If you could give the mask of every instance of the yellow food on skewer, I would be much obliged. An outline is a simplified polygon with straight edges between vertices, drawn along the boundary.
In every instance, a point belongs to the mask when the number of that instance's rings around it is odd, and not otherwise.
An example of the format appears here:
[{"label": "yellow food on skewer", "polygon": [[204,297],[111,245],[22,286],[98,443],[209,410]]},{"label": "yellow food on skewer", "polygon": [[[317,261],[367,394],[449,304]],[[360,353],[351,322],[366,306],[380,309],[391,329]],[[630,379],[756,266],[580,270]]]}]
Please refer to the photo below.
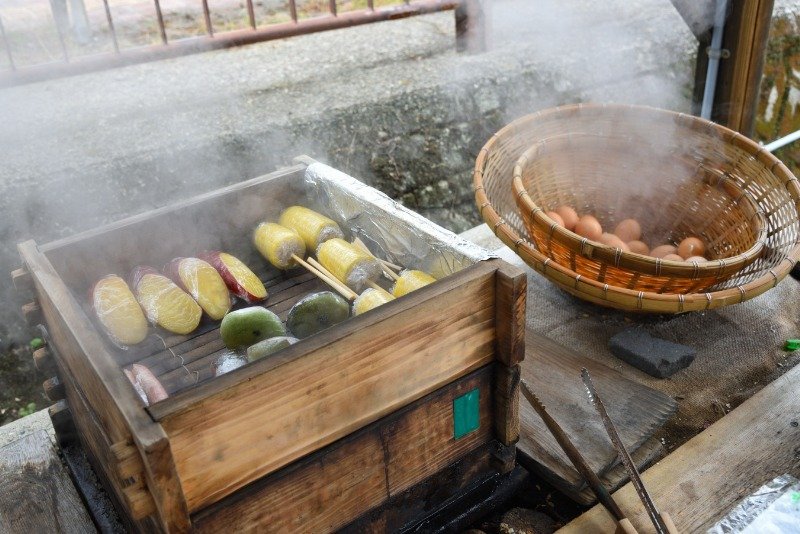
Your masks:
[{"label": "yellow food on skewer", "polygon": [[368,288],[353,302],[353,315],[359,315],[395,299],[385,291],[381,291],[373,288]]},{"label": "yellow food on skewer", "polygon": [[257,226],[253,236],[254,244],[261,254],[274,266],[279,269],[285,270],[298,264],[295,257],[303,259],[306,252],[306,247],[303,239],[296,231],[275,223],[262,223]]},{"label": "yellow food on skewer", "polygon": [[382,270],[380,263],[372,256],[365,253],[341,238],[333,238],[322,243],[317,250],[317,260],[338,279],[357,292],[360,292],[381,276]]},{"label": "yellow food on skewer", "polygon": [[329,218],[321,214],[302,206],[291,206],[282,212],[279,219],[279,224],[297,232],[303,240],[308,251],[315,251],[322,243],[334,238],[343,238],[344,236],[340,228],[336,222]]},{"label": "yellow food on skewer", "polygon": [[396,297],[400,297],[436,281],[432,276],[422,271],[416,270],[406,270],[401,273],[399,278],[396,282],[393,289],[393,295]]}]

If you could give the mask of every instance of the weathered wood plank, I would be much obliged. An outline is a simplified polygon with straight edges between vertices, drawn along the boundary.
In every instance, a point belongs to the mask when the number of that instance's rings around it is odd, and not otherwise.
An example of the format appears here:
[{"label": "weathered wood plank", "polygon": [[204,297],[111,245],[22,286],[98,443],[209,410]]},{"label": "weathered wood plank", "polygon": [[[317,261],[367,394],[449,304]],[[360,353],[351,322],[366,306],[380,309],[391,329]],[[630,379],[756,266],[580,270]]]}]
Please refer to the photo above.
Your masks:
[{"label": "weathered wood plank", "polygon": [[55,376],[44,381],[42,385],[45,395],[52,403],[65,398],[64,386],[57,376]]},{"label": "weathered wood plank", "polygon": [[123,508],[119,509],[127,514],[129,521],[135,521],[142,518],[133,518],[129,500],[130,491],[126,492],[126,488],[133,483],[129,480],[124,480],[117,475],[116,468],[117,460],[113,453],[113,443],[99,421],[95,416],[83,394],[69,374],[64,375],[64,384],[67,401],[70,407],[68,412],[76,429],[77,436],[91,464],[97,473],[105,488],[112,496],[113,501],[129,508],[126,512]]},{"label": "weathered wood plank", "polygon": [[41,372],[47,375],[54,375],[58,372],[56,363],[49,349],[45,346],[38,349],[33,352],[33,358],[35,367]]},{"label": "weathered wood plank", "polygon": [[[493,436],[491,401],[491,366],[434,393],[401,412],[392,423],[381,425],[382,442],[387,458],[387,484],[390,497],[406,490],[432,473],[440,471],[455,460],[478,446],[491,440]],[[458,439],[454,438],[454,399],[477,389],[479,393],[479,428]]]},{"label": "weathered wood plank", "polygon": [[[189,508],[194,511],[216,501],[240,487],[379,418],[492,361],[495,350],[495,263],[483,262],[431,285],[325,332],[289,348],[274,358],[260,361],[150,407],[150,412],[161,421],[169,436]],[[253,456],[254,447],[265,451]]]},{"label": "weathered wood plank", "polygon": [[[452,499],[462,499],[469,490],[477,491],[476,484],[498,475],[493,467],[492,450],[497,442],[490,442],[468,453],[453,463],[405,491],[392,497],[382,505],[370,511],[339,530],[340,534],[362,534],[384,532],[431,532],[427,524],[420,524],[421,519],[436,522],[436,518],[443,522],[449,517],[453,518],[444,507],[454,504]],[[502,499],[503,495],[492,492],[492,496]],[[448,528],[445,532],[456,531]]]},{"label": "weathered wood plank", "polygon": [[[287,468],[258,481],[195,515],[192,522],[198,532],[257,530],[263,532],[332,532],[395,497],[401,496],[410,488],[473,451],[485,447],[491,440],[490,394],[492,370],[489,365],[334,443]],[[480,403],[480,428],[457,440],[453,437],[453,399],[477,388],[485,400]],[[411,501],[413,509],[403,500],[396,501],[396,521],[423,517],[427,511],[453,494],[460,486],[454,481],[450,486],[432,491]],[[468,473],[476,476],[488,470],[485,456],[478,469],[466,468]]]},{"label": "weathered wood plank", "polygon": [[752,135],[755,120],[759,91],[774,0],[731,0],[731,13],[726,22],[722,47],[730,51],[730,59],[721,59],[712,115],[713,120],[747,136]]},{"label": "weathered wood plank", "polygon": [[[797,393],[800,382],[800,366],[796,366],[642,474],[643,481],[660,510],[668,512],[681,532],[701,532],[710,527],[742,498],[776,476],[787,472],[800,477],[800,397]],[[604,533],[614,530],[614,521],[601,506],[596,506],[558,531],[564,533]],[[650,528],[650,523],[631,483],[614,493],[615,499],[635,527],[644,532]]]},{"label": "weathered wood plank", "polygon": [[21,308],[22,314],[28,326],[33,327],[43,323],[44,319],[42,309],[38,302],[30,302],[25,304]]},{"label": "weathered wood plank", "polygon": [[519,398],[520,366],[507,367],[499,362],[495,369],[494,394],[494,416],[495,436],[501,443],[508,446],[516,444],[519,438],[520,427],[519,422],[519,410],[520,402]]},{"label": "weathered wood plank", "polygon": [[39,532],[82,533],[95,532],[95,528],[83,505],[46,432],[40,429],[0,448],[0,496],[0,531],[5,532],[35,533]]},{"label": "weathered wood plank", "polygon": [[506,263],[498,263],[498,267],[496,279],[497,311],[496,319],[497,335],[497,359],[510,367],[516,365],[525,358],[525,324],[527,289],[527,276],[524,271]]},{"label": "weathered wood plank", "polygon": [[[601,422],[585,393],[585,389],[580,378],[580,371],[583,366],[591,372],[600,393],[605,400],[612,418],[617,424],[622,440],[639,460],[635,452],[676,410],[677,403],[667,395],[627,379],[616,371],[581,355],[529,329],[526,343],[527,357],[520,366],[522,376],[547,407],[549,412],[569,435],[592,469],[602,477],[618,462],[616,452],[608,439]],[[584,485],[583,479],[574,468],[536,412],[529,403],[523,401],[520,405],[520,440],[517,447],[563,482],[558,486],[574,499]]]},{"label": "weathered wood plank", "polygon": [[27,269],[21,268],[13,270],[11,274],[13,286],[19,297],[26,298],[33,297],[34,293],[34,288],[33,281]]}]

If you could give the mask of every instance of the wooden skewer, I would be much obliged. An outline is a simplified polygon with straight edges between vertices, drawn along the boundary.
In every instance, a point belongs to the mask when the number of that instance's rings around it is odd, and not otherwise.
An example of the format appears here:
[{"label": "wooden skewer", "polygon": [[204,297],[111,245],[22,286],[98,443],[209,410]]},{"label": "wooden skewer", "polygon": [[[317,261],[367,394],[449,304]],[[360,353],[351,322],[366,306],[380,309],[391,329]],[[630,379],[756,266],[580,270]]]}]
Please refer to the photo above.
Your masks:
[{"label": "wooden skewer", "polygon": [[[317,268],[296,255],[292,255],[293,260],[317,276],[348,300],[354,300],[358,295],[344,284],[339,281],[329,272]],[[314,261],[311,257],[310,261]]]},{"label": "wooden skewer", "polygon": [[353,241],[354,245],[378,261],[381,265],[384,273],[390,278],[396,281],[400,278],[392,269],[398,270],[402,270],[402,267],[376,257],[371,252],[365,244],[357,236]]},{"label": "wooden skewer", "polygon": [[670,515],[666,512],[661,512],[660,514],[669,534],[680,534],[674,523]]},{"label": "wooden skewer", "polygon": [[[308,261],[314,267],[322,274],[340,286],[342,290],[347,292],[346,298],[351,301],[358,297],[358,294],[352,290],[345,284],[339,280],[328,270],[323,266],[318,261],[309,256]],[[345,295],[344,293],[341,294]]]}]

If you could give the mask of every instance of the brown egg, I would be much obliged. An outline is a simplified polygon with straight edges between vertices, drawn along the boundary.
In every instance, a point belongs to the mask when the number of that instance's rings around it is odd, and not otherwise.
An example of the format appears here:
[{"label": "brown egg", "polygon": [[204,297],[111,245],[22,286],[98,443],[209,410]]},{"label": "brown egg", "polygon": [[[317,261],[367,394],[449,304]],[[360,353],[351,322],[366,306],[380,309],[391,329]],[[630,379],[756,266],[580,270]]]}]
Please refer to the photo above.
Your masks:
[{"label": "brown egg", "polygon": [[627,244],[620,239],[617,235],[608,232],[602,234],[598,240],[601,243],[609,246],[614,248],[618,248],[628,253],[630,250]]},{"label": "brown egg", "polygon": [[627,243],[627,242],[639,240],[641,236],[641,228],[639,222],[634,219],[625,219],[618,224],[613,232],[623,241]]},{"label": "brown egg", "polygon": [[549,217],[560,226],[564,227],[564,221],[561,216],[557,213],[553,211],[549,211],[545,214]]},{"label": "brown egg", "polygon": [[639,240],[635,240],[627,243],[628,246],[631,252],[646,255],[650,255],[650,250],[649,246],[645,243]]},{"label": "brown egg", "polygon": [[705,245],[698,237],[688,237],[681,241],[678,247],[678,254],[684,258],[695,256],[702,256],[705,252]]},{"label": "brown egg", "polygon": [[576,211],[572,208],[568,206],[564,205],[557,208],[555,211],[561,218],[563,222],[564,227],[569,230],[574,230],[579,218]]},{"label": "brown egg", "polygon": [[575,226],[574,232],[591,240],[597,241],[603,235],[602,227],[597,219],[590,215],[585,215],[580,218]]},{"label": "brown egg", "polygon": [[683,262],[684,260],[682,257],[676,254],[667,254],[661,259],[665,260]]},{"label": "brown egg", "polygon": [[677,249],[675,246],[666,244],[656,247],[650,251],[650,256],[657,258],[663,258],[667,255],[676,253]]},{"label": "brown egg", "polygon": [[703,263],[708,261],[705,257],[701,256],[691,256],[684,261],[689,262],[694,262]]}]

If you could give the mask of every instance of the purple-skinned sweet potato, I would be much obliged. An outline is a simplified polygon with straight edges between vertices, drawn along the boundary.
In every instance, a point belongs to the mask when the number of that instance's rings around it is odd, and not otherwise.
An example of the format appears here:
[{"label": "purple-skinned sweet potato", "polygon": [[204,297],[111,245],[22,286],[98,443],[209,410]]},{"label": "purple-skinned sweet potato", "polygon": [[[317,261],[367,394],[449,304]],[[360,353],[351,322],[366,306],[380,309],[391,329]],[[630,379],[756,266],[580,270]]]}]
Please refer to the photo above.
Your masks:
[{"label": "purple-skinned sweet potato", "polygon": [[256,303],[265,300],[268,296],[266,288],[256,275],[242,262],[237,258],[227,253],[216,251],[205,251],[198,256],[209,263],[218,271],[231,293],[249,303]]},{"label": "purple-skinned sweet potato", "polygon": [[218,271],[209,263],[198,258],[175,258],[164,267],[164,272],[182,289],[190,294],[212,320],[221,320],[230,309],[232,304],[228,288]]}]

